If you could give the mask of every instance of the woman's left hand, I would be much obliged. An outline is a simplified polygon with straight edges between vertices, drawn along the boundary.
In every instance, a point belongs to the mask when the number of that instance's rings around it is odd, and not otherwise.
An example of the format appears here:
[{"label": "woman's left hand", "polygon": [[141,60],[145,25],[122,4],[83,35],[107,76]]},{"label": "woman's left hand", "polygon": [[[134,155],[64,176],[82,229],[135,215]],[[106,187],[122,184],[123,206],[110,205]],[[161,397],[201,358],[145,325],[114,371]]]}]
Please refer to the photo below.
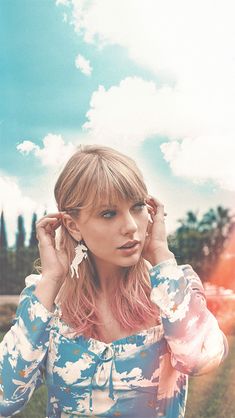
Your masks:
[{"label": "woman's left hand", "polygon": [[170,258],[174,258],[174,254],[170,251],[168,247],[166,230],[165,225],[165,219],[164,205],[158,200],[155,197],[149,196],[146,200],[148,211],[150,215],[151,219],[148,226],[146,239],[142,255],[148,261],[153,265]]}]

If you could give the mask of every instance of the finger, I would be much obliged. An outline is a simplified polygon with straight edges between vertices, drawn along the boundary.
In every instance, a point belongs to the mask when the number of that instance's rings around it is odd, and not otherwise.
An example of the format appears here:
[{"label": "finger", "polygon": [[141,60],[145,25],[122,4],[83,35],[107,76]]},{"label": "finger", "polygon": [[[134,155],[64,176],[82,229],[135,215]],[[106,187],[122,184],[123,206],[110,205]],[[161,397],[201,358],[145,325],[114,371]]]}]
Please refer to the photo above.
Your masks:
[{"label": "finger", "polygon": [[158,208],[152,201],[151,207],[149,203],[147,206],[147,209],[150,216],[150,220],[151,224],[153,222],[155,217],[158,211],[159,214],[159,212]]},{"label": "finger", "polygon": [[154,215],[156,212],[156,204],[151,196],[148,196],[147,200],[146,198],[147,209],[148,207],[148,212],[152,215]]},{"label": "finger", "polygon": [[40,222],[42,220],[52,218],[61,218],[65,212],[61,211],[61,212],[52,213],[44,215],[42,218],[40,218],[38,222]]},{"label": "finger", "polygon": [[151,205],[163,207],[164,206],[162,202],[160,200],[153,196],[148,196],[148,203]]},{"label": "finger", "polygon": [[154,216],[158,215],[160,216],[164,216],[164,206],[161,201],[156,198],[152,196],[149,196],[148,200],[148,204],[152,207],[154,212]]},{"label": "finger", "polygon": [[52,224],[57,222],[61,222],[61,220],[55,217],[51,218],[43,218],[36,223],[36,226],[39,227],[43,227],[49,224]]},{"label": "finger", "polygon": [[61,225],[61,221],[57,222],[56,222],[48,224],[44,227],[45,230],[50,233],[55,232],[56,229]]},{"label": "finger", "polygon": [[147,204],[146,207],[147,205],[147,210],[149,214],[155,213],[154,212],[154,211],[153,207]]},{"label": "finger", "polygon": [[149,216],[149,223],[151,224],[153,221],[153,217],[155,213],[153,206],[150,206],[146,201],[146,205]]},{"label": "finger", "polygon": [[59,220],[55,218],[51,218],[51,219],[48,220],[48,219],[41,220],[36,226],[36,236],[38,240],[43,238],[46,234],[53,235],[51,234],[55,234],[55,230],[61,225],[61,220]]}]

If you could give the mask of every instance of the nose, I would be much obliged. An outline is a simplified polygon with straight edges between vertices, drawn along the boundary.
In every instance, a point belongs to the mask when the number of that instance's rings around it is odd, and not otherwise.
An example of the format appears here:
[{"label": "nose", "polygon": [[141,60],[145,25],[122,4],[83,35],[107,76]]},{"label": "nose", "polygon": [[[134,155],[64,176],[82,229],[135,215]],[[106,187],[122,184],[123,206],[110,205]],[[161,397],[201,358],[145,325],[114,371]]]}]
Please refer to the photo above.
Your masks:
[{"label": "nose", "polygon": [[121,228],[121,233],[124,235],[130,234],[134,234],[135,233],[137,229],[137,225],[135,220],[133,216],[129,213],[125,215],[123,221]]}]

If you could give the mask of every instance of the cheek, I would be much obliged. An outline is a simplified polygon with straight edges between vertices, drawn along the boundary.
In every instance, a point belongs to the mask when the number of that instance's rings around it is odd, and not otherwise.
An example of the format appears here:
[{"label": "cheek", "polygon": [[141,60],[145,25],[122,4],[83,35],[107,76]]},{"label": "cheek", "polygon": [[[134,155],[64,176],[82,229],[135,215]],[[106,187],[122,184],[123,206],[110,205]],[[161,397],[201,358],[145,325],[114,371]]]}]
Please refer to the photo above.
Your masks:
[{"label": "cheek", "polygon": [[146,229],[147,229],[148,224],[150,220],[150,216],[147,210],[143,215],[143,228]]},{"label": "cheek", "polygon": [[88,248],[91,252],[96,253],[97,251],[100,252],[105,245],[106,243],[110,241],[110,232],[109,234],[105,227],[97,227],[97,225],[92,225],[88,227],[90,228],[84,228],[82,232],[83,239],[86,244]]}]

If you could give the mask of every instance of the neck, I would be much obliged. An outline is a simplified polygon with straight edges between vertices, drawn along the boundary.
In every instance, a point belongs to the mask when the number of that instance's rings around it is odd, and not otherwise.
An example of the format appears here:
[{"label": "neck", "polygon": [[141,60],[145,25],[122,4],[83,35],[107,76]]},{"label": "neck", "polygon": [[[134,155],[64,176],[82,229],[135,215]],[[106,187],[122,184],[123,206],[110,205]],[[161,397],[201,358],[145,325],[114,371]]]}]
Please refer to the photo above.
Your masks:
[{"label": "neck", "polygon": [[99,290],[99,294],[105,297],[112,297],[112,296],[119,284],[120,280],[124,277],[126,270],[125,268],[111,264],[99,259],[93,257],[93,265],[95,266],[95,270],[98,281]]}]

